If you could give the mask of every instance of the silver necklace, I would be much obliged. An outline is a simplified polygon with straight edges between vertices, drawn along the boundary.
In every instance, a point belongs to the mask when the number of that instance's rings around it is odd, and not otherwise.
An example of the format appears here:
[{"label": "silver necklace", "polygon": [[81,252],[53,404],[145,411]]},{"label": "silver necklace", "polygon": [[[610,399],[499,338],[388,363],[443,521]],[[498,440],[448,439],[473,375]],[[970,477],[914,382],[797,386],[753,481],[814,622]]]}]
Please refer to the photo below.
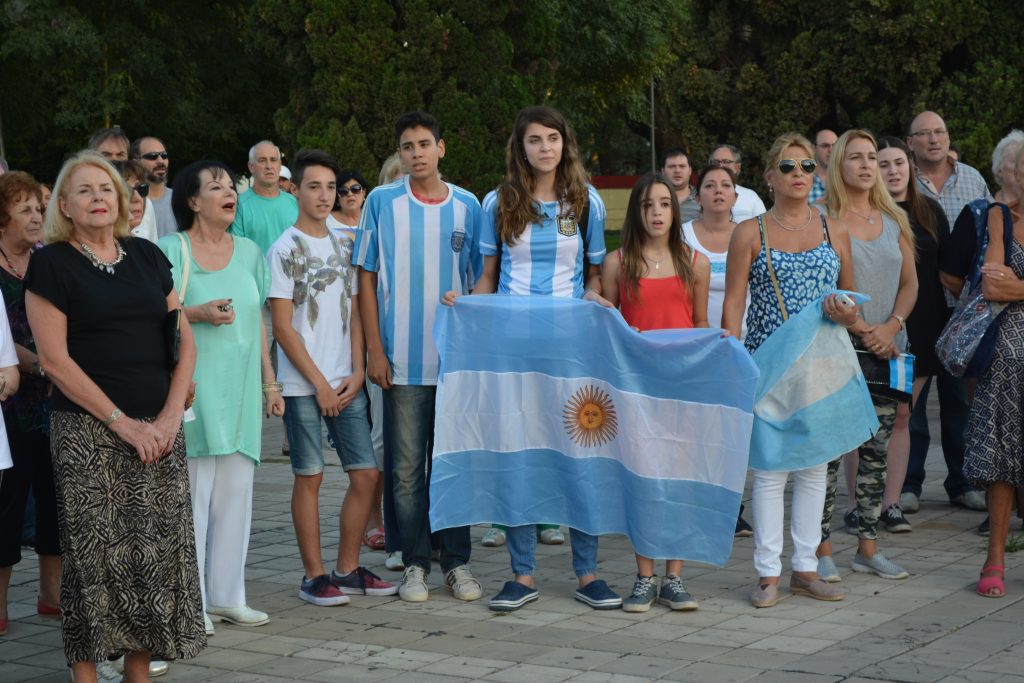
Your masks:
[{"label": "silver necklace", "polygon": [[108,262],[101,260],[95,252],[86,243],[79,241],[82,251],[94,266],[100,270],[112,275],[115,267],[124,260],[126,253],[119,241],[115,240],[115,245],[117,249],[117,255],[113,261]]},{"label": "silver necklace", "polygon": [[775,211],[775,207],[772,207],[770,212],[771,216],[780,227],[787,231],[796,232],[804,230],[810,223],[813,214],[808,206],[808,215],[807,219],[803,225],[799,227],[792,227],[788,226],[779,219]]},{"label": "silver necklace", "polygon": [[877,221],[872,217],[873,209],[869,211],[868,215],[866,216],[856,211],[849,207],[847,207],[847,210],[855,215],[856,215],[867,221],[869,225],[874,225]]},{"label": "silver necklace", "polygon": [[655,270],[660,270],[660,263],[662,259],[654,259],[654,258],[642,253],[644,259],[649,262],[653,262]]}]

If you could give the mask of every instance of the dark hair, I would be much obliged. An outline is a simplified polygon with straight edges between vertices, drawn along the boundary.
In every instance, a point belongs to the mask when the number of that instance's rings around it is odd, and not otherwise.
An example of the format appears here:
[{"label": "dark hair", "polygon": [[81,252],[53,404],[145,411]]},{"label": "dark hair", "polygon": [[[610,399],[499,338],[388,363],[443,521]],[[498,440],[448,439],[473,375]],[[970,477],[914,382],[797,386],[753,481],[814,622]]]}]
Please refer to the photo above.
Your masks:
[{"label": "dark hair", "polygon": [[292,181],[297,188],[300,187],[306,170],[310,167],[315,166],[324,167],[332,171],[336,178],[340,173],[341,169],[337,161],[329,154],[325,151],[318,149],[309,149],[298,152],[294,158],[290,169],[292,173]]},{"label": "dark hair", "polygon": [[146,182],[146,173],[145,169],[139,161],[131,159],[126,160],[110,160],[110,162],[119,173],[123,179],[127,180],[129,176],[133,177],[142,182]]},{"label": "dark hair", "polygon": [[115,126],[108,128],[103,128],[99,129],[92,134],[88,141],[87,147],[92,150],[97,150],[100,145],[109,140],[118,140],[123,142],[126,147],[130,146],[130,141],[127,135],[120,126]]},{"label": "dark hair", "polygon": [[[369,190],[367,182],[358,170],[352,169],[342,169],[337,175],[337,187],[341,187],[350,181],[355,180],[358,184],[362,186],[363,190],[362,194],[364,203]],[[336,195],[334,204],[332,211],[340,210],[340,197]]]},{"label": "dark hair", "polygon": [[683,147],[673,147],[663,152],[661,159],[661,164],[660,168],[664,169],[667,163],[668,159],[677,156],[683,156],[687,158],[687,162],[689,163],[689,155]]},{"label": "dark hair", "polygon": [[12,204],[17,201],[24,195],[35,196],[41,205],[42,201],[41,185],[30,174],[22,171],[11,171],[0,175],[0,227],[6,227],[11,219],[10,209]]},{"label": "dark hair", "polygon": [[222,162],[215,160],[201,160],[190,164],[178,172],[174,182],[171,200],[171,206],[179,231],[184,231],[194,227],[195,213],[189,205],[189,200],[198,195],[201,188],[200,177],[201,172],[209,170],[215,179],[227,174],[233,188],[236,180],[233,171]]},{"label": "dark hair", "polygon": [[964,155],[963,155],[959,146],[952,142],[950,142],[949,147],[949,151],[956,153],[957,159],[961,163],[965,163],[964,159]]},{"label": "dark hair", "polygon": [[426,128],[431,131],[436,141],[440,141],[442,136],[440,130],[437,120],[429,113],[422,111],[411,111],[403,114],[398,117],[394,125],[396,143],[399,143],[402,135],[405,131],[412,128],[421,127]]},{"label": "dark hair", "polygon": [[148,135],[135,139],[137,140],[132,141],[129,151],[129,158],[136,159],[140,158],[141,142],[147,139],[153,139],[163,143],[157,136]]},{"label": "dark hair", "polygon": [[916,225],[927,231],[938,242],[938,235],[935,223],[935,216],[927,198],[917,190],[917,175],[911,151],[904,141],[893,136],[885,136],[878,139],[877,144],[878,151],[889,148],[898,149],[906,155],[909,175],[906,200],[909,210],[907,211],[912,225]]},{"label": "dark hair", "polygon": [[707,166],[700,171],[696,186],[698,194],[704,180],[709,173],[713,171],[725,171],[735,186],[736,184],[736,177],[732,170],[726,167],[715,164]]}]

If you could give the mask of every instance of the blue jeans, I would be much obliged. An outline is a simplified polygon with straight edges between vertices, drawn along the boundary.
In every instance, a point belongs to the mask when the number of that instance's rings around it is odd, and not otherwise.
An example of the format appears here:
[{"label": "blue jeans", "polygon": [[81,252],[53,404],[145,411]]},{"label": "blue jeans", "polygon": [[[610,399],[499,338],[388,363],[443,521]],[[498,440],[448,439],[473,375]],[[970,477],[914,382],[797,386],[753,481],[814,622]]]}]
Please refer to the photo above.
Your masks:
[{"label": "blue jeans", "polygon": [[371,442],[367,399],[364,392],[359,392],[348,406],[335,417],[323,416],[315,395],[285,397],[285,413],[283,418],[290,446],[290,458],[294,475],[311,476],[322,473],[324,467],[321,419],[325,425],[345,472],[355,469],[376,469],[377,465]]},{"label": "blue jeans", "polygon": [[[519,576],[531,576],[535,574],[536,566],[535,558],[537,542],[537,532],[536,525],[526,525],[522,526],[509,527],[506,532],[507,545],[510,556],[512,571]],[[570,529],[573,572],[578,577],[596,573],[598,549],[598,537],[575,529]]]},{"label": "blue jeans", "polygon": [[[431,555],[431,535],[429,523],[429,464],[432,450],[436,386],[394,385],[384,393],[384,476],[392,478],[395,516],[400,537],[403,562],[406,567],[418,566],[429,574]],[[469,526],[439,530],[441,567],[445,572],[469,562],[471,547]]]},{"label": "blue jeans", "polygon": [[963,475],[963,464],[965,444],[965,434],[969,413],[965,382],[943,370],[935,377],[927,380],[913,409],[909,426],[911,443],[907,474],[902,491],[920,496],[925,476],[925,463],[930,443],[930,436],[927,415],[927,401],[932,380],[936,379],[940,408],[941,443],[948,473],[943,484],[950,500],[973,489]]}]

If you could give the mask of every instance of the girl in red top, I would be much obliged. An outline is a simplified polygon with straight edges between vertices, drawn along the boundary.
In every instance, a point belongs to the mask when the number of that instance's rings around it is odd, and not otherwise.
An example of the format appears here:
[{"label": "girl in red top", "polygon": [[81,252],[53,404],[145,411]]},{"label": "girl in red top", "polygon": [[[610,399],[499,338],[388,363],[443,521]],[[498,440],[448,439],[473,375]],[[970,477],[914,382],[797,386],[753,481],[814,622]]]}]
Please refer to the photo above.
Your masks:
[{"label": "girl in red top", "polygon": [[[649,173],[641,178],[632,190],[622,233],[622,248],[607,255],[602,271],[602,288],[605,298],[618,307],[628,324],[641,332],[654,329],[681,329],[708,326],[707,308],[711,266],[706,256],[696,252],[683,242],[679,209],[671,183],[661,173]],[[633,612],[647,611],[655,599],[675,610],[695,610],[699,605],[688,592],[680,577],[683,560],[667,560],[665,578],[658,591],[653,559],[636,555],[638,574],[631,596],[623,601],[623,610]]]}]

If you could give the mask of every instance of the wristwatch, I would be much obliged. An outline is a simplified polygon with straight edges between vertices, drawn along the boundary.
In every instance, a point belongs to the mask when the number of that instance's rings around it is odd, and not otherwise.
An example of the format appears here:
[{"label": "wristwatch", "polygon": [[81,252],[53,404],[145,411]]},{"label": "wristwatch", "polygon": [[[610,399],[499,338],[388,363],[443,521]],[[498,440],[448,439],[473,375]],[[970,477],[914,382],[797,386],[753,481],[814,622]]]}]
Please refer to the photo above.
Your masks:
[{"label": "wristwatch", "polygon": [[31,374],[41,378],[46,378],[46,375],[38,359],[33,361],[30,373]]}]

